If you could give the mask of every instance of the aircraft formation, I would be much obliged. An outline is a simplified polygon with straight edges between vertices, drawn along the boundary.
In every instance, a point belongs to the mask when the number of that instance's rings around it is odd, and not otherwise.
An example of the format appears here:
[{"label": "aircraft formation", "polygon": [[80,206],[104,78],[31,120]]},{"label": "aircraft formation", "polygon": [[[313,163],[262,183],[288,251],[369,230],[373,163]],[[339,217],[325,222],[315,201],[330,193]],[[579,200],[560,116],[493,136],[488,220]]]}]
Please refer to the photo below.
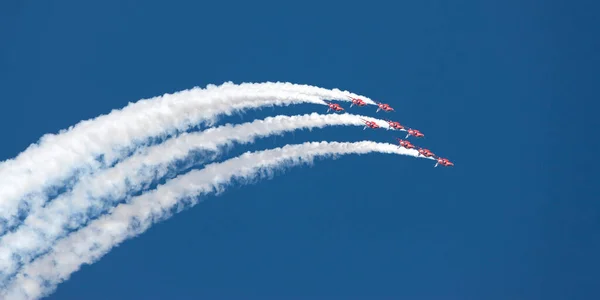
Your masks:
[{"label": "aircraft formation", "polygon": [[[425,137],[423,133],[416,129],[406,127],[395,121],[387,120],[389,126],[387,130],[392,129],[402,131],[406,131],[407,135],[404,139],[396,138],[398,140],[399,146],[408,149],[416,149],[421,157],[422,156],[435,159],[436,161],[435,168],[439,165],[447,167],[455,165],[447,159],[438,156],[428,149],[418,147],[414,145],[406,139],[410,137],[420,138]],[[343,112],[344,110],[338,103],[325,102],[328,106],[327,112],[333,111],[334,112]],[[387,112],[393,112],[394,110],[389,104],[378,102],[376,102],[378,107],[376,113],[380,111]],[[364,130],[368,128],[377,129],[381,127],[376,122],[367,120],[360,118],[365,124]],[[351,107],[355,106],[362,107],[367,105],[365,101],[359,98],[351,98]]]}]

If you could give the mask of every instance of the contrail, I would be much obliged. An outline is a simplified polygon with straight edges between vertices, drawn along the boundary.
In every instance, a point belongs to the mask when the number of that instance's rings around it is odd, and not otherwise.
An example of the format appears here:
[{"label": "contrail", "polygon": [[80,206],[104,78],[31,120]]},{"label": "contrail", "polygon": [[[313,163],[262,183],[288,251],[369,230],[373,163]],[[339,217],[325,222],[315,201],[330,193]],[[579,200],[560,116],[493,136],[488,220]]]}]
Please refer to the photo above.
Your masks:
[{"label": "contrail", "polygon": [[202,132],[186,133],[168,140],[161,144],[151,146],[117,164],[112,168],[105,169],[93,175],[82,177],[70,192],[62,194],[47,204],[45,208],[31,210],[24,223],[13,231],[0,238],[0,282],[10,276],[22,265],[49,250],[54,241],[65,236],[68,232],[76,229],[98,215],[106,211],[120,200],[131,194],[140,190],[147,184],[166,175],[173,162],[190,156],[193,151],[202,150],[214,151],[218,153],[219,147],[230,145],[235,142],[242,143],[251,143],[257,138],[305,128],[321,128],[327,126],[365,126],[361,119],[373,121],[384,127],[388,126],[386,121],[365,116],[348,114],[322,114],[313,113],[299,116],[277,116],[236,125],[229,124],[214,128],[210,128]]},{"label": "contrail", "polygon": [[104,215],[58,242],[52,251],[24,267],[22,271],[14,277],[3,294],[6,299],[37,299],[53,292],[58,284],[65,280],[83,264],[89,264],[95,262],[114,247],[127,239],[141,234],[153,224],[171,217],[176,211],[186,204],[192,206],[198,203],[197,196],[221,191],[235,180],[240,183],[251,183],[265,177],[273,177],[274,171],[305,163],[311,163],[315,157],[328,157],[349,154],[364,154],[372,152],[418,156],[418,151],[405,149],[392,144],[362,141],[353,143],[343,142],[311,142],[256,152],[249,152],[223,162],[211,164],[200,170],[194,170],[179,176],[152,190],[134,198],[128,204],[121,204],[114,208],[111,214]]},{"label": "contrail", "polygon": [[[19,218],[19,212],[26,212],[33,207],[42,206],[47,199],[46,192],[50,192],[63,182],[78,173],[88,173],[115,162],[134,149],[145,143],[152,137],[163,137],[186,130],[202,121],[214,120],[217,115],[228,114],[242,110],[267,106],[307,103],[325,104],[324,99],[348,101],[350,96],[364,98],[367,103],[374,104],[370,99],[337,89],[326,89],[312,86],[287,83],[245,83],[238,85],[229,82],[220,86],[208,85],[206,89],[196,88],[140,101],[131,104],[120,110],[114,110],[109,114],[100,116],[92,120],[83,121],[72,127],[57,134],[49,134],[42,137],[38,143],[32,145],[13,159],[0,163],[0,234],[11,228]],[[97,159],[102,155],[103,162]]]}]

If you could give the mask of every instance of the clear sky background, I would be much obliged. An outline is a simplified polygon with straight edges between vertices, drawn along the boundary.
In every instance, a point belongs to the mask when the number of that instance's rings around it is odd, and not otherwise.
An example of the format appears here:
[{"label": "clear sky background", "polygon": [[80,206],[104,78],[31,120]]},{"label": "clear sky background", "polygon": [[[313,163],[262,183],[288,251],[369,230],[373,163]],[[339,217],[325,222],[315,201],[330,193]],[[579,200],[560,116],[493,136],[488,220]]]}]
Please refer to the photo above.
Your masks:
[{"label": "clear sky background", "polygon": [[[387,155],[350,156],[317,162],[313,167],[298,167],[258,185],[231,188],[219,197],[207,197],[203,203],[151,228],[148,232],[119,246],[95,264],[81,268],[48,299],[454,299],[600,299],[600,207],[597,189],[597,94],[600,28],[596,22],[598,1],[518,0],[492,1],[323,1],[94,1],[5,1],[0,2],[0,99],[0,160],[12,158],[45,133],[52,133],[141,99],[212,83],[284,81],[348,90],[391,104],[397,111],[388,116],[424,132],[427,138],[414,142],[456,162],[454,168],[433,168],[433,161]],[[239,147],[225,156],[312,140],[395,142],[395,133],[354,128],[323,129],[264,139],[248,147]],[[226,119],[237,122],[269,115],[326,112],[323,106],[302,105],[297,107],[268,109]],[[350,111],[375,116],[374,106]]]}]

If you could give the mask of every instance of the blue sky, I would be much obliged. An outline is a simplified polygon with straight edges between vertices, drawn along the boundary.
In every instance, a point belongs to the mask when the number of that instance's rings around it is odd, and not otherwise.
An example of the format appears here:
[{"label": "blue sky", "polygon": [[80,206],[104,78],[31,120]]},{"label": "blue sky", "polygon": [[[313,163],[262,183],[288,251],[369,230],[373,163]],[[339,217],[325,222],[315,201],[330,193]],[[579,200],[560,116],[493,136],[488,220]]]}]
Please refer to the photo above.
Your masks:
[{"label": "blue sky", "polygon": [[[592,115],[597,111],[598,26],[593,21],[598,4],[590,0],[571,5],[566,1],[401,1],[395,4],[385,1],[294,2],[268,1],[199,2],[193,1],[112,1],[77,2],[43,3],[4,1],[0,5],[0,76],[4,109],[0,110],[1,159],[12,158],[45,133],[57,131],[140,99],[211,83],[283,81],[350,90],[393,105],[397,110],[393,118],[423,131],[427,137],[417,143],[455,161],[455,168],[435,169],[430,161],[384,155],[351,156],[318,162],[312,167],[296,167],[277,177],[252,186],[235,187],[151,228],[147,233],[116,248],[96,264],[85,266],[48,299],[279,299],[284,298],[363,299],[599,299],[600,218],[594,157],[600,148],[592,129],[600,124]],[[262,139],[254,145],[233,150],[226,158],[244,152],[315,140],[395,142],[391,133],[350,128],[331,128]],[[306,113],[324,108],[310,105],[250,112],[226,120],[245,121],[268,115]],[[373,107],[354,111],[375,115]]]}]

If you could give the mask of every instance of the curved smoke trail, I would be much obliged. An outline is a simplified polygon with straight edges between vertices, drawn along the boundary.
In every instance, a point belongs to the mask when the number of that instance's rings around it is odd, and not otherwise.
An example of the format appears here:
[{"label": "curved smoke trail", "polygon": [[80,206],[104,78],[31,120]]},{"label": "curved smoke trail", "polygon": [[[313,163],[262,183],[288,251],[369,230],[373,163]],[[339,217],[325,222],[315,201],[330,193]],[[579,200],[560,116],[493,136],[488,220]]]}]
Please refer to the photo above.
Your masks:
[{"label": "curved smoke trail", "polygon": [[279,148],[256,152],[249,152],[223,162],[207,165],[204,169],[191,171],[171,180],[151,191],[134,198],[127,204],[120,204],[109,214],[96,219],[87,226],[71,234],[57,243],[51,252],[39,258],[25,267],[8,285],[3,295],[7,299],[36,299],[53,292],[57,284],[65,280],[83,264],[93,263],[117,245],[128,239],[142,233],[155,223],[169,218],[177,207],[186,204],[192,206],[198,202],[197,196],[221,191],[234,180],[244,183],[250,183],[262,178],[272,176],[274,171],[303,163],[310,163],[315,157],[329,157],[334,155],[361,154],[373,152],[418,156],[417,150],[408,150],[392,144],[364,141],[352,143],[332,142],[312,142],[296,145],[289,145]]},{"label": "curved smoke trail", "polygon": [[128,158],[111,168],[103,170],[91,176],[82,177],[72,190],[59,196],[47,204],[45,208],[32,210],[23,223],[13,231],[0,238],[0,282],[12,275],[20,266],[29,262],[49,249],[56,240],[84,225],[91,219],[106,211],[120,200],[142,189],[144,184],[147,184],[166,175],[174,161],[186,159],[192,151],[204,150],[213,151],[219,154],[219,148],[234,143],[250,143],[258,138],[306,128],[321,128],[327,126],[364,126],[362,119],[374,121],[384,128],[388,126],[386,121],[365,116],[348,114],[328,114],[324,115],[314,113],[298,116],[277,116],[236,125],[229,124],[222,126],[208,129],[202,132],[186,133],[168,140],[161,144],[143,148],[143,152]]},{"label": "curved smoke trail", "polygon": [[[43,205],[47,199],[46,189],[54,188],[78,172],[88,173],[113,163],[137,147],[143,145],[148,138],[169,135],[186,130],[202,121],[208,121],[220,114],[227,114],[246,109],[277,105],[288,105],[300,103],[310,103],[323,104],[324,99],[349,101],[348,96],[357,96],[349,92],[336,89],[331,90],[312,86],[287,83],[246,83],[238,85],[227,83],[220,86],[208,85],[206,89],[197,88],[133,103],[120,110],[113,110],[110,114],[100,116],[92,120],[84,121],[56,135],[50,134],[43,136],[38,143],[31,146],[15,158],[0,164],[0,234],[13,227],[18,220],[19,213]],[[372,100],[365,98],[366,103],[375,104]],[[96,160],[102,154],[104,162]]]}]

